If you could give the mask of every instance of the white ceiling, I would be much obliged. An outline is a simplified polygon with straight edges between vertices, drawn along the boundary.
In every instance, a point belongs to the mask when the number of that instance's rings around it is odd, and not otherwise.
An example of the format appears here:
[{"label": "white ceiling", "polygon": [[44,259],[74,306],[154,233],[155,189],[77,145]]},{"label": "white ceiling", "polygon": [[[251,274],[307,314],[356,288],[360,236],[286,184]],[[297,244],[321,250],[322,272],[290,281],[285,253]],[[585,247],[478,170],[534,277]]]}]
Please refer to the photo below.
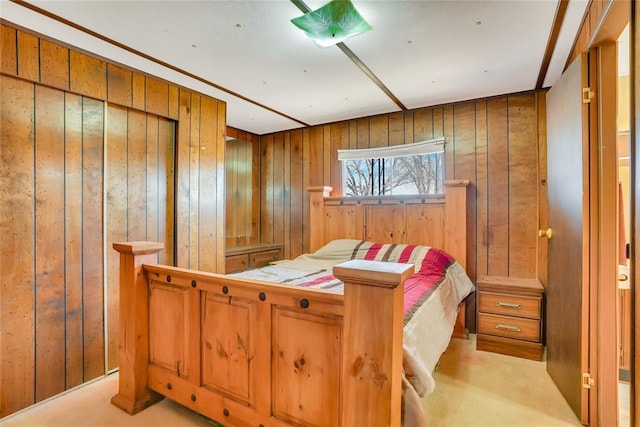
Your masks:
[{"label": "white ceiling", "polygon": [[[33,9],[17,2],[0,0],[0,16],[8,21],[93,53],[226,101],[228,125],[258,134],[402,110],[399,106],[388,96],[336,46],[320,48],[289,21],[303,13],[289,0],[143,1],[30,1]],[[407,109],[535,89],[558,5],[556,0],[483,0],[457,1],[353,0],[353,4],[372,26],[372,30],[347,40],[345,44],[377,77]],[[588,0],[570,0],[542,87],[550,87],[563,71],[585,11]],[[319,8],[329,0],[306,0],[309,9]],[[142,58],[131,51],[137,51],[160,61]]]}]

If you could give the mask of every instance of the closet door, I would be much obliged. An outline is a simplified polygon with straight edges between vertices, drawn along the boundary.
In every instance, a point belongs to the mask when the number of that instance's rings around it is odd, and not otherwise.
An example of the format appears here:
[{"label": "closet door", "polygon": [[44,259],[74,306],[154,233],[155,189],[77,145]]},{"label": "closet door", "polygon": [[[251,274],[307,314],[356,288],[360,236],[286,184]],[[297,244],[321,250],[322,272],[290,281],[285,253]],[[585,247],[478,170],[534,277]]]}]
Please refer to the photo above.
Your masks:
[{"label": "closet door", "polygon": [[156,115],[113,105],[107,107],[106,175],[106,240],[107,280],[108,370],[118,368],[119,312],[119,255],[113,248],[113,243],[138,240],[164,243],[165,247],[159,254],[159,263],[174,265],[174,194],[175,122]]}]

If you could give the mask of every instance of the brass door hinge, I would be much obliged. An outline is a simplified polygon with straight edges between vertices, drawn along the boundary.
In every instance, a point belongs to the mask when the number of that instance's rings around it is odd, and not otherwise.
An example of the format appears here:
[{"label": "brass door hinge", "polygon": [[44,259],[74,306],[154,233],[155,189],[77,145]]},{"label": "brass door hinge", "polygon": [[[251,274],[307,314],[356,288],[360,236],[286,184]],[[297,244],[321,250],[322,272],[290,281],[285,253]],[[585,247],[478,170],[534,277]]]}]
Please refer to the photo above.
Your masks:
[{"label": "brass door hinge", "polygon": [[590,103],[593,98],[595,98],[595,94],[594,91],[592,91],[590,87],[586,87],[581,91],[583,91],[582,98],[583,103]]},{"label": "brass door hinge", "polygon": [[591,389],[594,384],[595,383],[593,378],[591,377],[590,373],[583,373],[582,376],[582,387],[587,389]]}]

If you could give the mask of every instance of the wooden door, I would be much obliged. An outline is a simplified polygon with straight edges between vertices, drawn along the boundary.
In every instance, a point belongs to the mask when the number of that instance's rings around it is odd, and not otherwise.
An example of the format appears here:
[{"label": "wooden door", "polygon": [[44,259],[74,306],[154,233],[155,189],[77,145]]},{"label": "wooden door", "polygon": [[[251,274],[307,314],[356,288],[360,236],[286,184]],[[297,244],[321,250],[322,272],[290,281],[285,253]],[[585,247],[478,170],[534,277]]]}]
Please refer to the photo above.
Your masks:
[{"label": "wooden door", "polygon": [[588,389],[582,387],[582,374],[588,370],[589,320],[589,241],[589,183],[587,174],[589,170],[588,143],[588,104],[582,103],[582,88],[587,86],[587,59],[583,53],[565,72],[549,91],[547,97],[548,212],[548,220],[554,234],[548,242],[548,283],[546,289],[546,314],[547,370],[569,404],[584,425],[589,423]]}]

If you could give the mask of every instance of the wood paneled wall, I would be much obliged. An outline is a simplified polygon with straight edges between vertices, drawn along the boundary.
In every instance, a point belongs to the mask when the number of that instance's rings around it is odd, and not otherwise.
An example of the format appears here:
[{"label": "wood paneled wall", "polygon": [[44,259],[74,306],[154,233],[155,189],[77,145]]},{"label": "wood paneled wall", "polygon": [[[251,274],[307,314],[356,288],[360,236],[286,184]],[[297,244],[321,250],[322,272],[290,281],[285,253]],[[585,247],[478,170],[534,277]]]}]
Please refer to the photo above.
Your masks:
[{"label": "wood paneled wall", "polygon": [[15,27],[2,20],[1,44],[0,191],[0,259],[2,340],[0,344],[1,369],[0,418],[100,375],[117,366],[117,263],[111,246],[114,240],[151,239],[167,243],[161,260],[185,267],[211,271],[224,271],[224,202],[225,103],[89,55]]},{"label": "wood paneled wall", "polygon": [[[285,258],[292,258],[309,250],[309,203],[306,186],[331,185],[334,189],[333,195],[341,195],[341,168],[337,158],[337,149],[375,147],[416,142],[443,136],[446,140],[446,179],[470,179],[468,228],[470,233],[467,251],[468,272],[472,279],[484,274],[546,278],[546,243],[537,237],[538,224],[546,224],[546,138],[544,92],[531,92],[369,117],[265,135],[261,136],[261,242],[283,243]],[[475,330],[475,309],[473,301],[468,309],[469,329]]]},{"label": "wood paneled wall", "polygon": [[260,165],[259,136],[254,134],[242,131],[228,126],[227,131],[228,140],[225,153],[226,181],[226,226],[225,230],[226,248],[230,248],[258,243],[259,235],[259,211],[260,189],[259,182],[260,176],[259,169]]}]

